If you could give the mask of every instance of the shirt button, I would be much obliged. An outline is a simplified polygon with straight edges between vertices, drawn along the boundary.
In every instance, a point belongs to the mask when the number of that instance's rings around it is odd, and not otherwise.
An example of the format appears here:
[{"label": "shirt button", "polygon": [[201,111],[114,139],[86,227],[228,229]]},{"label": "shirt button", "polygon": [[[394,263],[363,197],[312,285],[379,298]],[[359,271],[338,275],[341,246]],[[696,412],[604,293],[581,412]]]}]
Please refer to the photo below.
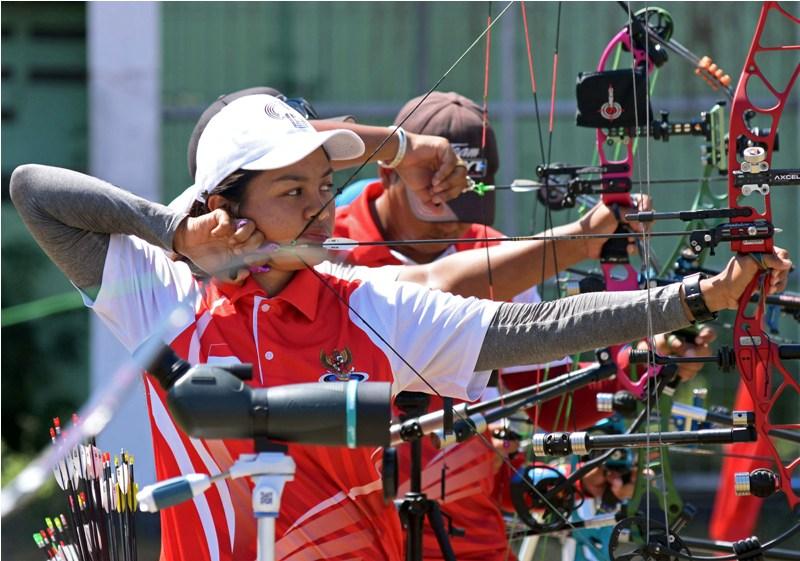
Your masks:
[{"label": "shirt button", "polygon": [[261,311],[264,312],[268,312],[270,308],[270,305],[265,303],[261,305]]},{"label": "shirt button", "polygon": [[265,356],[266,360],[271,360],[275,357],[274,356],[273,352],[269,351],[267,351],[264,356]]}]

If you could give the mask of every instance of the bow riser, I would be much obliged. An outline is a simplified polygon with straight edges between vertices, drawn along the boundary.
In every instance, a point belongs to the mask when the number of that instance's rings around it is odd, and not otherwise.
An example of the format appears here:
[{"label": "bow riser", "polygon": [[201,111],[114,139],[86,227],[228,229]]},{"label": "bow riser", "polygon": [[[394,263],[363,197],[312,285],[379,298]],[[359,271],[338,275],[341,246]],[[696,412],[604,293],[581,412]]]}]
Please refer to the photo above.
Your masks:
[{"label": "bow riser", "polygon": [[[599,161],[602,166],[625,165],[625,171],[619,172],[607,172],[602,174],[602,179],[606,181],[620,178],[624,178],[629,186],[633,173],[633,164],[634,160],[633,151],[634,143],[629,139],[625,144],[626,155],[624,159],[614,160],[606,154],[606,148],[611,144],[617,144],[613,140],[609,144],[609,137],[604,129],[597,129],[596,133]],[[627,50],[631,50],[630,34],[627,28],[623,28],[608,44],[601,55],[597,68],[598,72],[605,70],[610,58],[617,48],[623,48]],[[601,198],[606,205],[616,204],[629,207],[633,206],[629,190],[622,193],[604,193]],[[623,280],[612,280],[612,285],[608,285],[608,290],[638,290],[638,283],[635,271],[631,268],[633,275]],[[646,52],[633,48],[634,61],[637,66],[646,59]],[[648,74],[654,67],[653,63],[648,61]]]},{"label": "bow riser", "polygon": [[[800,19],[790,14],[775,2],[764,2],[741,77],[737,85],[731,110],[728,162],[728,191],[730,208],[751,208],[750,216],[732,217],[731,222],[737,223],[761,220],[772,224],[771,193],[757,191],[749,196],[763,196],[763,210],[752,208],[759,205],[742,205],[747,198],[742,195],[742,178],[748,177],[748,166],[756,166],[765,171],[771,164],[780,120],[800,71],[799,62],[783,86],[771,83],[757,63],[771,51],[798,50],[798,46],[776,47],[765,46],[762,40],[768,19],[784,17],[800,26]],[[779,475],[778,487],[785,495],[791,509],[800,505],[800,499],[791,486],[791,477],[800,463],[800,454],[788,462],[782,459],[774,444],[775,428],[784,428],[800,432],[800,424],[775,426],[769,417],[778,399],[788,391],[800,396],[800,385],[781,363],[778,346],[768,338],[764,326],[768,273],[764,272],[753,279],[740,298],[733,330],[733,344],[738,370],[755,406],[757,435],[766,443],[773,458],[771,468]],[[773,250],[773,237],[762,239],[739,240],[731,242],[732,250],[739,254],[770,254]],[[760,107],[749,98],[748,85],[759,81],[774,96],[776,103],[770,107]],[[736,148],[739,138],[745,138],[750,145],[763,147],[764,154],[748,158],[742,163]],[[769,131],[768,135],[756,134],[748,127],[746,117],[750,113],[769,120]],[[739,180],[733,172],[742,169]]]},{"label": "bow riser", "polygon": [[[596,129],[596,143],[600,164],[603,169],[622,169],[614,172],[604,171],[601,176],[604,188],[602,200],[607,206],[616,205],[624,207],[634,207],[630,191],[634,159],[634,142],[629,139],[625,144],[625,157],[620,160],[613,160],[605,151],[618,143],[610,141],[605,129]],[[638,274],[629,261],[627,253],[627,242],[623,240],[611,240],[604,246],[601,267],[607,291],[639,290]],[[655,66],[647,57],[646,51],[636,48],[632,43],[629,29],[625,27],[615,35],[602,52],[597,67],[598,73],[605,70],[614,52],[620,48],[632,52],[636,67],[643,63],[647,65],[648,76]],[[634,382],[628,370],[620,366],[618,373],[618,381],[622,387],[639,398],[643,397],[649,380],[659,373],[660,367],[651,367]],[[617,345],[610,348],[612,358],[617,362],[624,361],[623,354],[628,345]],[[604,187],[612,182],[627,186],[626,190],[619,192],[608,192]]]}]

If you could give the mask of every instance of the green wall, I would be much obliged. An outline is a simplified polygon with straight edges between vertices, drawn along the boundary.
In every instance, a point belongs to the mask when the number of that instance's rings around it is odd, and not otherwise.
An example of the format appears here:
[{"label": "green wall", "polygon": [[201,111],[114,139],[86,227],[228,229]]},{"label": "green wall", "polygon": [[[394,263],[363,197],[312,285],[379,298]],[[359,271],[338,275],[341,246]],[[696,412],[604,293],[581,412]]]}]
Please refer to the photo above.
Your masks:
[{"label": "green wall", "polygon": [[[69,292],[68,300],[46,303],[32,311],[39,319],[2,327],[2,397],[3,441],[14,449],[34,452],[50,439],[47,430],[48,417],[70,414],[85,399],[88,388],[88,312],[79,306],[74,289],[38,247],[22,224],[8,198],[8,178],[16,165],[32,162],[64,166],[79,170],[86,170],[88,141],[87,118],[85,4],[37,2],[33,3],[2,3],[2,298],[4,324],[12,318],[8,311],[17,305]],[[47,314],[64,304],[73,311],[55,315]]]}]

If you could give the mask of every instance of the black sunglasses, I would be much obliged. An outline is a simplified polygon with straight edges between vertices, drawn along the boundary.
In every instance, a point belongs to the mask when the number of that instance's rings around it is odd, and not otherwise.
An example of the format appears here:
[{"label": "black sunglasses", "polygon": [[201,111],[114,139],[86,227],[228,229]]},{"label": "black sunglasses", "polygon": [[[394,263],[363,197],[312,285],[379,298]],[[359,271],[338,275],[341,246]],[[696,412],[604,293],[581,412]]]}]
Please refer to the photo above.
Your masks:
[{"label": "black sunglasses", "polygon": [[282,101],[284,102],[306,119],[311,119],[318,120],[320,117],[309,101],[304,98],[300,97],[289,98],[283,97]]}]

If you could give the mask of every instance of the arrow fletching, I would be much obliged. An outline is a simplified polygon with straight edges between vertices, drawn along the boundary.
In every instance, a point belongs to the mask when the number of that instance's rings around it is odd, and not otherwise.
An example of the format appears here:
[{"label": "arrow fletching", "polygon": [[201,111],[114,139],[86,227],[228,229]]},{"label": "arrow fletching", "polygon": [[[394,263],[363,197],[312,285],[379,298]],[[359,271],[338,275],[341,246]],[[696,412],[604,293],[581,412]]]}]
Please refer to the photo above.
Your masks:
[{"label": "arrow fletching", "polygon": [[511,191],[519,193],[536,191],[541,187],[541,183],[536,182],[532,180],[526,179],[514,179],[510,186]]},{"label": "arrow fletching", "polygon": [[357,241],[347,238],[340,238],[328,238],[322,243],[322,247],[329,250],[341,250],[348,251],[359,245]]}]

